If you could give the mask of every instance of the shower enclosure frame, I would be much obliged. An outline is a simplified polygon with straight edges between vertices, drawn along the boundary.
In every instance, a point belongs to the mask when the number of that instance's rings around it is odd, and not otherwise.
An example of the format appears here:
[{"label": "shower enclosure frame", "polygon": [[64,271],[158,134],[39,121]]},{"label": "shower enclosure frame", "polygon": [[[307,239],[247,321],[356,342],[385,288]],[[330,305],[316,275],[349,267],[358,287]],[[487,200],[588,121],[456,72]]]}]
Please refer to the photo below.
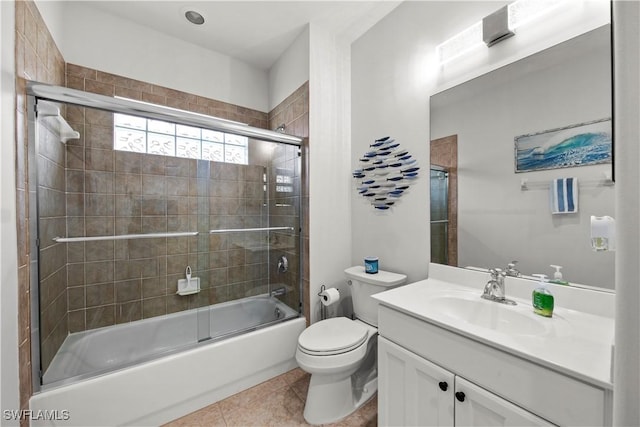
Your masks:
[{"label": "shower enclosure frame", "polygon": [[[29,176],[29,217],[33,219],[29,225],[31,238],[29,242],[31,255],[30,264],[30,278],[31,334],[32,378],[33,392],[39,392],[42,388],[42,377],[44,373],[41,369],[40,352],[41,341],[40,328],[39,249],[38,174],[35,160],[39,149],[39,143],[36,106],[38,100],[58,102],[110,112],[137,116],[243,136],[269,142],[279,143],[298,147],[298,156],[301,155],[302,138],[274,131],[255,127],[232,121],[148,103],[91,93],[73,89],[30,81],[27,85],[27,106],[29,130],[28,137],[28,158],[35,161],[30,161]],[[302,258],[300,257],[297,279],[299,298],[297,310],[301,314],[303,293],[302,266]],[[302,247],[301,225],[298,223],[298,244]],[[282,229],[285,227],[274,227],[274,229]],[[223,231],[239,231],[237,230],[219,230]]]},{"label": "shower enclosure frame", "polygon": [[[444,202],[444,219],[430,219],[431,235],[431,240],[432,244],[431,251],[431,262],[442,263],[449,263],[449,240],[450,214],[449,203],[450,205],[449,182],[449,170],[445,167],[431,164],[430,168],[431,180],[433,180],[433,173],[442,174],[442,178],[437,178],[445,181],[444,185],[440,188],[443,192],[444,196],[440,202]],[[433,246],[434,240],[433,226],[442,225],[444,231],[440,237],[442,237],[439,247],[442,251],[439,255],[444,259],[434,260]],[[434,195],[433,192],[433,182],[430,185],[430,204],[431,213],[433,214]]]}]

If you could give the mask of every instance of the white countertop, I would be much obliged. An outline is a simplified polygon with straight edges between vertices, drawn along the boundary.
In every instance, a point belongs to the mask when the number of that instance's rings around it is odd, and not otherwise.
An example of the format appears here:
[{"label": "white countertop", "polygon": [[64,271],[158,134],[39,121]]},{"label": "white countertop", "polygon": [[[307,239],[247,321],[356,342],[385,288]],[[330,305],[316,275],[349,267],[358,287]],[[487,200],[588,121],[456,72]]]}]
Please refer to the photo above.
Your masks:
[{"label": "white countertop", "polygon": [[374,295],[381,304],[405,313],[453,332],[589,383],[608,389],[613,389],[611,378],[612,346],[614,339],[614,318],[562,307],[557,301],[552,318],[545,318],[534,314],[530,299],[513,297],[507,293],[507,297],[516,301],[518,306],[504,306],[503,309],[516,311],[518,316],[529,316],[533,326],[542,325],[543,333],[507,333],[476,325],[471,322],[450,315],[439,304],[438,296],[451,296],[470,299],[477,295],[477,299],[491,305],[500,303],[480,299],[484,282],[480,280],[472,287],[433,278],[430,278]]}]

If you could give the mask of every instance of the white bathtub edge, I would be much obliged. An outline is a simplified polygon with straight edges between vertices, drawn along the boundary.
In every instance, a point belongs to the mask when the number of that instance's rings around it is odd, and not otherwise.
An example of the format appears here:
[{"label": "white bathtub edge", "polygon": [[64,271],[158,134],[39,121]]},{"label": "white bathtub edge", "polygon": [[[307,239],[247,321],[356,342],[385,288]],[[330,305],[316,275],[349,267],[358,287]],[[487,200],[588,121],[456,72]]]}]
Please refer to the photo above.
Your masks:
[{"label": "white bathtub edge", "polygon": [[69,426],[160,425],[199,409],[296,367],[295,354],[298,336],[305,328],[307,321],[302,317],[259,330],[92,379],[42,392],[33,396],[29,402],[33,415],[43,411],[68,411],[69,420],[32,420],[31,426]]}]

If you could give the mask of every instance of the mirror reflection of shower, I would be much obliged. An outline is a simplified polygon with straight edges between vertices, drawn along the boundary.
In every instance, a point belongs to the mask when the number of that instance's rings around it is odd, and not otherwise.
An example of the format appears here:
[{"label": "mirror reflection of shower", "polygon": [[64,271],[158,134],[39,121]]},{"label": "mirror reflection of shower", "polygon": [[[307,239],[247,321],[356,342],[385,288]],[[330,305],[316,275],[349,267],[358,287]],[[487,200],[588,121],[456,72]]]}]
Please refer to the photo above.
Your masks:
[{"label": "mirror reflection of shower", "polygon": [[430,148],[431,169],[430,174],[430,223],[431,245],[431,262],[457,266],[457,203],[457,165],[458,161],[457,140],[457,134],[431,141]]},{"label": "mirror reflection of shower", "polygon": [[449,173],[446,169],[432,164],[430,171],[430,219],[431,241],[431,262],[445,264],[447,259],[448,247],[448,230],[449,226],[448,213],[448,200],[449,194],[448,190],[449,180]]}]

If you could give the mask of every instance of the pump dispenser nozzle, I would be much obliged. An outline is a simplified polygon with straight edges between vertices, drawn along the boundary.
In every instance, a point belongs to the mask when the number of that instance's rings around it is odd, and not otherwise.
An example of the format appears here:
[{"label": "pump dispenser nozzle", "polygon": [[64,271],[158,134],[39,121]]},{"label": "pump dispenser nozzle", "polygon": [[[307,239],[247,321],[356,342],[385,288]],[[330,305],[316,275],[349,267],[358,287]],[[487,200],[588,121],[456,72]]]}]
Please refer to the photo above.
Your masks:
[{"label": "pump dispenser nozzle", "polygon": [[551,283],[564,285],[568,285],[568,282],[563,279],[563,275],[561,271],[562,266],[558,265],[551,265],[549,266],[556,269],[556,270],[553,275],[554,279],[550,281]]}]

